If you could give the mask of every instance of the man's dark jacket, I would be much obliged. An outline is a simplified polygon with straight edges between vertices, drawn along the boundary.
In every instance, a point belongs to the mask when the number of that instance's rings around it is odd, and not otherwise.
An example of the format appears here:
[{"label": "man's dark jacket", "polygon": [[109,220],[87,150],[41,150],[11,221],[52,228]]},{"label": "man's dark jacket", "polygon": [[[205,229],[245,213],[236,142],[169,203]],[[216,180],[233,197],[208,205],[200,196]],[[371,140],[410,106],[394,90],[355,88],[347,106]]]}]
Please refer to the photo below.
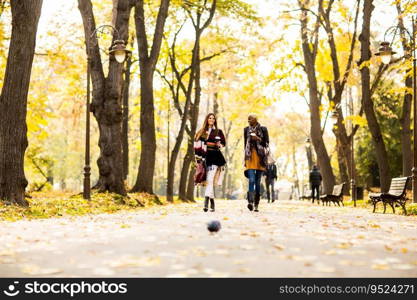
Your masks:
[{"label": "man's dark jacket", "polygon": [[322,178],[320,171],[317,169],[313,169],[310,173],[309,177],[310,183],[311,185],[318,186],[321,184]]},{"label": "man's dark jacket", "polygon": [[271,164],[267,166],[265,174],[268,179],[277,179],[277,168],[275,164]]}]

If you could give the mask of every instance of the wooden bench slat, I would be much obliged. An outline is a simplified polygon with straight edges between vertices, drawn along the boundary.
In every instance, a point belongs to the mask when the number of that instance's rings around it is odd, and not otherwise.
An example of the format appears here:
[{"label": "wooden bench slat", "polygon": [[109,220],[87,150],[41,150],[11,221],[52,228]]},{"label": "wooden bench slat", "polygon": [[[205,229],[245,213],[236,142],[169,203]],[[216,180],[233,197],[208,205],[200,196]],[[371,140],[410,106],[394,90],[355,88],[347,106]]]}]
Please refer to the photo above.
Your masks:
[{"label": "wooden bench slat", "polygon": [[402,194],[403,192],[403,190],[391,190],[387,193],[392,194]]},{"label": "wooden bench slat", "polygon": [[394,191],[403,191],[404,189],[404,187],[400,188],[394,188],[389,190],[389,192]]},{"label": "wooden bench slat", "polygon": [[397,181],[392,181],[391,184],[403,184],[408,181],[406,180],[399,180]]},{"label": "wooden bench slat", "polygon": [[390,189],[389,192],[393,192],[398,191],[403,192],[405,189],[405,187],[400,188]]},{"label": "wooden bench slat", "polygon": [[394,183],[390,185],[390,187],[403,186],[407,183],[405,182],[396,182],[398,183]]}]

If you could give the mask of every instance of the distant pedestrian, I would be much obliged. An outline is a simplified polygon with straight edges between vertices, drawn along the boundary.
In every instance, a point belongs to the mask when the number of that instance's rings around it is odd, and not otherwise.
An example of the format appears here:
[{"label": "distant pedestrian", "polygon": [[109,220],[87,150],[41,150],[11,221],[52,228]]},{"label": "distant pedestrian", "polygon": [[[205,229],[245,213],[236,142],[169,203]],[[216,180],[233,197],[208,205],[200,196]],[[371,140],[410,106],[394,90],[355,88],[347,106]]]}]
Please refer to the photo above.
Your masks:
[{"label": "distant pedestrian", "polygon": [[269,144],[269,137],[267,128],[260,125],[255,114],[250,114],[248,118],[249,127],[244,128],[244,139],[245,161],[245,176],[249,179],[248,198],[248,209],[252,211],[258,212],[258,207],[260,200],[261,191],[260,186],[261,177],[266,168],[268,161],[266,153],[266,149]]},{"label": "distant pedestrian", "polygon": [[265,178],[265,182],[267,197],[268,203],[276,201],[275,200],[275,194],[274,185],[275,181],[277,178],[277,169],[275,163],[273,163],[267,165],[265,173],[264,172]]},{"label": "distant pedestrian", "polygon": [[208,212],[208,205],[210,200],[210,209],[213,213],[215,211],[214,192],[214,186],[222,184],[226,161],[220,149],[226,145],[226,141],[222,130],[217,127],[217,122],[216,117],[213,113],[209,113],[206,117],[202,126],[195,136],[194,149],[197,162],[198,161],[204,161],[207,170],[204,206],[203,211]]},{"label": "distant pedestrian", "polygon": [[317,166],[313,166],[313,168],[310,173],[309,178],[312,193],[311,198],[312,196],[312,201],[314,204],[315,195],[318,203],[319,201],[320,194],[319,191],[322,180],[322,176]]}]

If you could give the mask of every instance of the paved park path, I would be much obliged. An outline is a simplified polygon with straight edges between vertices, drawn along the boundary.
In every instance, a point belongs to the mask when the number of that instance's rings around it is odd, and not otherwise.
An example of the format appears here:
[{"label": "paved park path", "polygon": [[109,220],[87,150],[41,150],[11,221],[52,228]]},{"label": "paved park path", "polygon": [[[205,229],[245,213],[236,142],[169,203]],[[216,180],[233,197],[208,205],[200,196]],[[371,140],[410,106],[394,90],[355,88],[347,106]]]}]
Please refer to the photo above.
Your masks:
[{"label": "paved park path", "polygon": [[[261,202],[260,213],[249,212],[244,201],[235,200],[231,201],[217,201],[217,212],[202,212],[202,203],[164,206],[129,212],[80,217],[1,223],[0,246],[0,277],[195,277],[400,277],[417,277],[417,218],[388,214],[373,214],[368,210],[356,208],[323,207],[300,201],[282,201],[269,204]],[[218,234],[210,234],[205,227],[209,220],[219,220],[223,226]]]}]

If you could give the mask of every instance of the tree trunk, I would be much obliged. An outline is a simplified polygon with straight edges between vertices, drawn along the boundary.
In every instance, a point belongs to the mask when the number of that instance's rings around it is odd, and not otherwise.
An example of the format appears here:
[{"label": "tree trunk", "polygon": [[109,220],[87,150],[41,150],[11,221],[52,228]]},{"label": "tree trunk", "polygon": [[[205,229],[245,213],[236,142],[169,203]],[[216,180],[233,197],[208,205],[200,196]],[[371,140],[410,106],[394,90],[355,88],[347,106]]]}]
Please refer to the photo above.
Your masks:
[{"label": "tree trunk", "polygon": [[[352,155],[349,138],[347,134],[344,117],[343,116],[343,112],[339,106],[338,113],[337,127],[334,128],[333,131],[336,137],[336,145],[338,165],[339,167],[340,182],[344,182],[346,183],[344,191],[344,195],[349,195],[349,178],[352,178],[352,170],[350,167],[352,163]],[[340,104],[340,98],[338,102]]]},{"label": "tree trunk", "polygon": [[179,195],[178,195],[180,200],[185,201],[187,200],[187,187],[189,171],[189,168],[194,155],[194,150],[192,146],[190,146],[190,138],[188,144],[187,148],[187,152],[184,158],[182,167],[181,172],[179,187]]},{"label": "tree trunk", "polygon": [[180,148],[184,132],[182,132],[182,136],[177,136],[176,142],[173,149],[172,149],[168,167],[168,171],[167,190],[167,201],[171,202],[173,201],[174,191],[174,186],[175,172],[176,164],[179,152],[179,148]]},{"label": "tree trunk", "polygon": [[[187,120],[187,115],[189,114],[185,114],[182,118],[182,124],[180,130],[176,139],[176,142],[171,152],[168,169],[167,195],[167,200],[171,202],[173,201],[174,189],[175,169],[178,156],[181,144],[183,139],[185,128],[185,124]],[[182,193],[183,197],[181,198],[180,196],[180,199],[185,199],[184,194],[185,184],[181,185],[180,183],[180,191],[182,187]],[[186,103],[185,110],[189,111],[188,110],[188,106]],[[181,174],[181,178],[183,177]]]},{"label": "tree trunk", "polygon": [[[200,39],[201,33],[196,35],[196,55],[195,78],[195,99],[193,104],[191,107],[191,127],[190,140],[194,137],[196,133],[199,113],[199,107],[201,95],[201,84],[200,80],[201,72],[200,68],[201,64],[200,57]],[[190,201],[194,201],[194,188],[195,186],[191,176],[190,178],[189,176],[186,197],[186,199]],[[191,164],[194,160],[194,153],[193,144],[192,142],[188,144],[189,149],[192,149],[188,153],[190,161],[188,165],[185,165],[187,171]],[[189,175],[194,174],[194,170],[189,171]]]},{"label": "tree trunk", "polygon": [[11,0],[12,22],[12,31],[6,68],[3,86],[0,97],[0,200],[3,200],[25,206],[29,205],[24,196],[25,190],[28,183],[25,177],[24,170],[24,155],[28,145],[27,134],[26,116],[27,112],[27,100],[32,66],[35,49],[37,28],[41,12],[42,0]]},{"label": "tree trunk", "polygon": [[195,188],[194,179],[195,169],[196,168],[192,167],[189,172],[188,178],[187,189],[186,197],[188,201],[193,202],[195,202],[194,195]]},{"label": "tree trunk", "polygon": [[[301,21],[301,31],[302,47],[305,64],[305,69],[308,79],[309,87],[310,109],[310,123],[311,127],[310,130],[312,142],[316,153],[318,165],[319,165],[323,179],[324,193],[328,194],[332,192],[335,180],[328,153],[323,140],[321,128],[320,105],[320,100],[318,96],[317,82],[315,64],[318,44],[317,40],[319,26],[316,24],[314,32],[315,38],[314,36],[315,41],[312,50],[308,35],[308,27],[307,10],[302,9],[300,23]],[[305,9],[303,2],[299,2],[300,7]],[[319,6],[322,5],[322,1],[319,1]]]},{"label": "tree trunk", "polygon": [[364,1],[363,18],[362,32],[359,37],[361,45],[361,57],[359,62],[361,75],[362,97],[362,103],[375,148],[377,161],[379,169],[380,181],[382,192],[387,192],[390,184],[390,173],[388,161],[388,157],[385,146],[380,127],[377,120],[374,109],[373,102],[371,98],[370,79],[370,71],[367,65],[371,57],[370,46],[370,24],[373,8],[374,10],[373,0]]},{"label": "tree trunk", "polygon": [[[402,157],[402,164],[403,176],[411,176],[411,172],[413,163],[412,149],[411,144],[411,137],[412,133],[411,126],[411,112],[412,98],[412,94],[406,93],[404,96],[402,114],[400,121],[401,123],[401,135]],[[413,85],[411,76],[407,76],[405,80],[405,85],[408,89],[412,89]],[[408,72],[411,70],[407,70],[407,74]]]},{"label": "tree trunk", "polygon": [[141,83],[141,105],[140,122],[141,144],[141,151],[139,168],[137,180],[131,192],[144,192],[152,194],[153,192],[153,178],[155,166],[156,152],[156,138],[155,131],[154,108],[153,83],[153,72],[147,64],[141,64],[141,75],[140,79]]},{"label": "tree trunk", "polygon": [[[122,103],[122,77],[123,68],[122,64],[118,63],[113,56],[110,57],[108,77],[104,77],[103,69],[97,37],[94,33],[96,26],[91,0],[78,0],[79,8],[83,21],[86,42],[88,61],[90,65],[93,90],[93,100],[91,104],[91,111],[98,123],[100,155],[97,161],[99,172],[99,177],[98,181],[94,187],[101,192],[107,191],[117,193],[121,195],[126,195],[124,180],[122,146],[122,125],[123,115],[121,101]],[[117,4],[115,20],[115,27],[118,31],[120,36],[113,35],[112,43],[118,38],[127,41],[128,35],[129,18],[131,7],[129,0],[119,0],[113,3]]]},{"label": "tree trunk", "polygon": [[153,180],[155,167],[156,149],[155,119],[154,112],[153,77],[160,50],[165,22],[168,15],[169,0],[162,0],[159,8],[152,45],[150,53],[148,51],[148,38],[146,32],[145,21],[144,4],[144,0],[137,0],[135,7],[135,18],[136,30],[140,61],[139,59],[141,73],[140,77],[141,85],[141,107],[140,122],[141,144],[141,152],[137,178],[136,182],[131,192],[143,192],[153,194]]},{"label": "tree trunk", "polygon": [[343,148],[342,147],[340,142],[338,138],[336,141],[337,145],[336,144],[337,150],[337,156],[339,169],[340,183],[345,182],[346,184],[344,190],[344,195],[349,195],[349,183],[348,168],[350,173],[350,169],[346,163],[346,160],[344,152],[341,148]]},{"label": "tree trunk", "polygon": [[344,119],[342,110],[339,107],[338,112],[337,129],[333,130],[337,140],[338,146],[337,145],[338,158],[340,158],[339,165],[342,164],[342,169],[340,169],[341,173],[341,178],[342,182],[348,182],[350,177],[352,179],[351,169],[350,167],[352,162],[351,159],[352,157],[349,137],[348,137],[345,124],[346,120]]}]

